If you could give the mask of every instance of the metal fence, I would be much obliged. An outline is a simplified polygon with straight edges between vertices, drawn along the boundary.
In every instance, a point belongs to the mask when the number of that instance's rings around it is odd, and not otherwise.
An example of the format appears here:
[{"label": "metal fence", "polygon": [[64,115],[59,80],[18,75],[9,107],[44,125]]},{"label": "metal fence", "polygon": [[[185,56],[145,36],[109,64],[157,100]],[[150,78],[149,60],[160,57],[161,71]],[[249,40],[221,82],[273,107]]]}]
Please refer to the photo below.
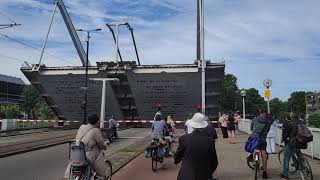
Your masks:
[{"label": "metal fence", "polygon": [[[306,149],[302,150],[302,152],[314,158],[320,159],[320,128],[309,128],[313,135],[314,136],[313,141],[308,144],[308,149]],[[253,132],[250,130],[251,120],[247,119],[241,119],[239,126],[238,126],[240,131],[250,134]],[[283,146],[284,145],[281,141],[282,129],[281,130],[282,124],[278,124],[278,129],[276,138],[276,142],[279,146]]]}]

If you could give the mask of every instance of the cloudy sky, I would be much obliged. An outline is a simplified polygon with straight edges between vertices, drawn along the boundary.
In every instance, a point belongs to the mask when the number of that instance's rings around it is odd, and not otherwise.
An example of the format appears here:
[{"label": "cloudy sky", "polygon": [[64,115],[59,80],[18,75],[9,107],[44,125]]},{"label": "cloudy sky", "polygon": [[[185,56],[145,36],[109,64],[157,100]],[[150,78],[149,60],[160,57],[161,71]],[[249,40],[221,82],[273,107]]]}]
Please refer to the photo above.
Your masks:
[{"label": "cloudy sky", "polygon": [[[265,78],[273,79],[272,96],[287,99],[292,91],[302,90],[307,91],[320,91],[320,10],[320,1],[316,0],[300,1],[302,0],[205,0],[206,38],[205,57],[213,62],[220,62],[223,58],[226,63],[226,72],[234,74],[238,77],[239,88],[246,88],[255,87],[262,93],[264,88],[262,82]],[[66,0],[65,3],[76,28],[103,28],[101,32],[92,34],[90,53],[91,62],[111,60],[115,59],[115,50],[111,34],[106,27],[104,23],[128,21],[133,27],[142,64],[191,63],[195,60],[196,52],[196,0]],[[53,0],[0,0],[0,24],[11,23],[9,18],[23,25],[8,29],[0,29],[0,73],[24,78],[19,68],[24,60],[30,63],[38,63],[40,52],[25,45],[29,45],[40,49],[44,40],[53,8]],[[48,66],[69,65],[80,65],[80,61],[73,46],[59,11],[57,11],[49,39],[47,50],[42,62]],[[135,60],[135,55],[131,39],[126,28],[122,28],[120,36],[120,46],[123,56],[129,60]],[[84,34],[80,32],[79,37],[84,41]],[[2,35],[6,35],[16,40],[9,39]],[[21,42],[27,44],[22,46]]]}]

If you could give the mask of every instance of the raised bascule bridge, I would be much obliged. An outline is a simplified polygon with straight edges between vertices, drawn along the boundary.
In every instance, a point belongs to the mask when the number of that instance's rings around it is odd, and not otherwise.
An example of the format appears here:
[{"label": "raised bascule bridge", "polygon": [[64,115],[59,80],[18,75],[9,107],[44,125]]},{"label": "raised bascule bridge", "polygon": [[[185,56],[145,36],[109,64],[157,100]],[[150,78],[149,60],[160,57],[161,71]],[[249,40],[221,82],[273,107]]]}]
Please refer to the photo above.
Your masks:
[{"label": "raised bascule bridge", "polygon": [[[192,63],[188,64],[141,65],[139,59],[137,50],[136,49],[137,61],[123,61],[121,55],[119,47],[118,50],[119,61],[103,62],[98,62],[94,65],[88,65],[88,95],[87,108],[88,114],[96,113],[100,113],[102,93],[102,81],[92,80],[98,78],[116,78],[120,81],[106,81],[105,114],[105,118],[109,118],[113,115],[116,119],[125,120],[152,120],[157,109],[157,104],[161,104],[162,113],[166,115],[173,115],[176,120],[186,120],[188,114],[193,113],[197,111],[196,107],[202,104],[202,77],[203,73],[202,66],[205,65],[205,111],[209,118],[213,119],[217,118],[219,109],[218,98],[221,94],[225,67],[224,63],[212,63],[209,61],[196,60]],[[75,47],[82,62],[83,66],[48,67],[40,63],[32,65],[25,64],[21,70],[31,83],[39,92],[42,97],[60,120],[79,121],[83,120],[83,94],[81,90],[85,83],[86,55],[78,36],[62,0],[56,0],[54,13],[57,7],[58,7],[63,18]],[[131,26],[127,23],[125,23],[129,28],[135,46],[135,42]],[[112,34],[117,45],[117,39],[112,28],[108,26]],[[202,49],[197,47],[197,52]],[[200,59],[199,55],[197,54],[197,59]]]}]

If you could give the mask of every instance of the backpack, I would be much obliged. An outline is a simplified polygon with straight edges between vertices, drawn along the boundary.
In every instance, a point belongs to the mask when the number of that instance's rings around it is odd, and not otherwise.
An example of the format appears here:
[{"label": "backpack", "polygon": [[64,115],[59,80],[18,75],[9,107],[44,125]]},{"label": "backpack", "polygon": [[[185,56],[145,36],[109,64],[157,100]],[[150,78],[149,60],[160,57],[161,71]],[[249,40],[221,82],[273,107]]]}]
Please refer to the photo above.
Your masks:
[{"label": "backpack", "polygon": [[312,142],[313,140],[313,136],[310,130],[302,123],[298,123],[297,126],[298,129],[296,137],[297,142],[301,144],[305,144],[309,142]]},{"label": "backpack", "polygon": [[251,135],[247,141],[246,140],[245,147],[245,151],[251,153],[253,153],[256,148],[257,150],[257,148],[260,144],[261,140],[260,139],[260,135],[252,135],[252,137]]}]

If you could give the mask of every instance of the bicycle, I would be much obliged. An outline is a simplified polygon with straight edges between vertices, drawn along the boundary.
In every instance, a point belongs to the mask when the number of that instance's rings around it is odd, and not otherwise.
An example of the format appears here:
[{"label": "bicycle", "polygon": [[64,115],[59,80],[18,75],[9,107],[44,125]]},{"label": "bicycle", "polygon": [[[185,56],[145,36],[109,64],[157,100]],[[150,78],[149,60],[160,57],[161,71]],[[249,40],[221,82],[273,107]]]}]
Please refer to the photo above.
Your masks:
[{"label": "bicycle", "polygon": [[[82,142],[80,144],[82,143],[82,145],[78,145],[77,143],[73,141],[69,141],[69,150],[70,168],[70,172],[69,179],[72,180],[90,180],[91,176],[95,176],[92,172],[92,164],[86,159],[85,155],[84,146]],[[111,180],[112,174],[112,165],[110,161],[109,160],[105,160],[106,166],[106,173],[105,180]]]},{"label": "bicycle", "polygon": [[[157,170],[157,166],[158,162],[162,163],[165,156],[166,151],[165,153],[161,152],[159,152],[160,148],[164,148],[166,145],[167,144],[160,143],[159,140],[154,140],[149,147],[148,147],[151,153],[150,154],[152,162],[152,169],[155,173]],[[167,143],[166,141],[165,143]]]},{"label": "bicycle", "polygon": [[261,164],[260,160],[261,152],[260,150],[255,150],[253,154],[253,165],[255,172],[255,180],[257,180],[258,173],[260,169],[260,164]]},{"label": "bicycle", "polygon": [[[295,155],[291,153],[290,155],[291,157],[289,163],[289,171],[290,173],[294,173],[298,171],[298,170],[300,171],[300,175],[303,180],[313,180],[313,176],[311,167],[308,161],[304,156],[300,149],[297,149]],[[285,149],[282,149],[278,154],[278,159],[281,166],[283,169],[283,163],[284,153]]]}]

